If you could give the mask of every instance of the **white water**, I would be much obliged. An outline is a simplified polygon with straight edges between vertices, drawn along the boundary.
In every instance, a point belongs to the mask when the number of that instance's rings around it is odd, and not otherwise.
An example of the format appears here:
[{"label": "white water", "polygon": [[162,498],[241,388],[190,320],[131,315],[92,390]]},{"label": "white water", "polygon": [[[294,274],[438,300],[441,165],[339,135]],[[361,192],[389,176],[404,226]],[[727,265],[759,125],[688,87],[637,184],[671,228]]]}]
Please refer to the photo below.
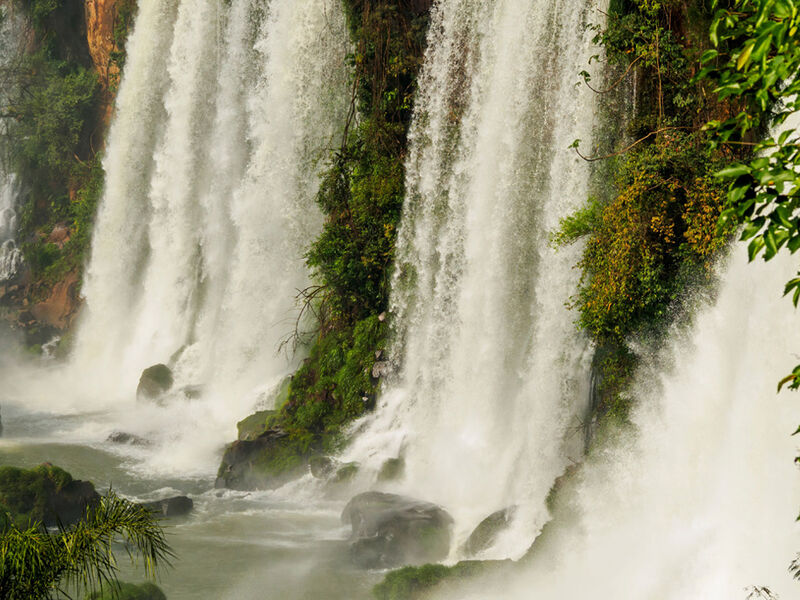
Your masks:
[{"label": "white water", "polygon": [[[83,290],[86,302],[79,326],[67,393],[47,398],[46,409],[115,410],[111,420],[119,428],[157,438],[165,447],[145,468],[184,473],[214,471],[222,444],[235,436],[235,424],[294,367],[296,359],[278,352],[279,342],[294,329],[296,290],[308,285],[303,253],[323,221],[315,202],[318,166],[342,129],[347,102],[347,35],[338,0],[198,0],[142,2],[128,46],[128,58],[117,101],[105,160],[106,186],[99,212]],[[142,369],[156,363],[169,363],[175,373],[175,391],[167,409],[134,404],[135,389]],[[107,434],[109,423],[86,422],[83,433],[89,437]],[[191,402],[180,390],[187,386],[202,386],[202,398]]]},{"label": "white water", "polygon": [[793,459],[799,449],[791,434],[800,422],[797,398],[790,391],[776,395],[776,382],[797,364],[800,345],[800,315],[780,293],[784,281],[796,270],[792,259],[785,255],[767,263],[748,264],[744,246],[740,246],[724,271],[724,280],[717,302],[700,310],[692,330],[674,336],[670,350],[641,369],[634,392],[639,404],[633,416],[639,434],[635,439],[625,438],[592,457],[583,471],[571,500],[576,519],[559,523],[557,532],[513,582],[474,585],[451,596],[462,600],[501,596],[509,600],[530,598],[664,600],[728,600],[747,597],[749,586],[765,586],[783,600],[800,597],[800,590],[786,568],[800,549],[800,527],[796,522],[800,485]]},{"label": "white water", "polygon": [[587,341],[575,331],[574,315],[563,306],[576,287],[578,247],[552,251],[547,236],[565,216],[586,202],[590,167],[566,147],[572,139],[592,140],[595,97],[584,87],[575,87],[577,73],[586,67],[590,54],[596,51],[581,25],[600,16],[589,4],[578,0],[508,0],[500,2],[453,0],[434,7],[425,67],[421,76],[407,164],[407,196],[399,238],[391,308],[397,332],[392,357],[400,370],[385,386],[375,413],[365,421],[345,460],[357,460],[373,476],[387,457],[404,457],[405,479],[388,487],[441,504],[456,518],[456,547],[479,521],[497,509],[519,504],[516,523],[489,556],[519,556],[548,517],[543,501],[554,480],[583,451],[580,421],[587,406],[590,354]]},{"label": "white water", "polygon": [[16,210],[18,197],[18,186],[13,176],[4,175],[0,184],[0,284],[13,279],[18,273],[22,265],[23,260],[21,252],[17,246],[15,239],[17,233],[18,221]]},{"label": "white water", "polygon": [[[0,284],[10,281],[18,275],[23,264],[23,255],[16,242],[18,230],[18,217],[17,213],[20,191],[16,178],[10,171],[7,159],[9,148],[3,148],[0,163]],[[24,25],[21,18],[9,13],[6,7],[0,7],[2,14],[0,21],[0,73],[13,72],[14,63],[22,54],[22,47],[24,43],[23,29]],[[5,106],[13,103],[18,90],[12,83],[13,77],[3,74],[0,78],[0,100]],[[0,127],[5,131],[6,123],[0,123]]]}]

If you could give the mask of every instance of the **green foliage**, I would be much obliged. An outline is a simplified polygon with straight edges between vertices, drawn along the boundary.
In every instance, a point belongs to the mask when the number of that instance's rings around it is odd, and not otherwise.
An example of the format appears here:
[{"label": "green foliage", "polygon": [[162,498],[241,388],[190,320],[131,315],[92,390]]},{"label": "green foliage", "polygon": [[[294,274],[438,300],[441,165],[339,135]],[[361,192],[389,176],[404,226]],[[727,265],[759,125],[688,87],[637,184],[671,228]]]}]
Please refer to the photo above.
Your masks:
[{"label": "green foliage", "polygon": [[61,490],[72,481],[71,475],[58,467],[47,464],[43,464],[28,470],[7,466],[0,467],[0,513],[5,514],[16,523],[22,527],[26,527],[32,524],[43,522],[49,509],[49,502],[53,495]]},{"label": "green foliage", "polygon": [[[792,0],[739,0],[730,7],[719,7],[710,28],[710,37],[715,47],[703,55],[704,67],[697,78],[717,83],[715,91],[720,99],[734,98],[740,109],[730,118],[708,122],[716,148],[749,144],[753,152],[747,158],[730,164],[716,174],[727,184],[727,202],[721,218],[721,226],[733,227],[743,225],[741,240],[747,240],[750,261],[760,255],[770,261],[782,247],[794,254],[800,247],[800,222],[796,215],[800,205],[800,137],[795,129],[785,124],[788,117],[800,108],[800,80],[796,77],[800,64],[800,6]],[[795,307],[800,299],[800,278],[793,278],[785,285],[784,294],[791,294]],[[779,388],[787,383],[794,389],[800,387],[800,365],[779,383]],[[757,142],[754,134],[782,124],[778,136],[765,135]]]},{"label": "green foliage", "polygon": [[[606,29],[598,32],[594,40],[603,46],[607,60],[618,71],[606,92],[634,80],[636,114],[629,120],[626,135],[618,139],[618,150],[609,154],[608,177],[613,180],[613,188],[590,200],[583,209],[563,220],[551,240],[556,247],[585,236],[586,244],[579,266],[583,275],[578,291],[572,298],[572,306],[579,311],[579,326],[588,332],[599,346],[595,368],[601,379],[599,411],[605,422],[626,423],[630,402],[625,392],[637,360],[626,344],[634,335],[647,334],[648,339],[658,339],[677,314],[687,284],[708,281],[715,256],[728,240],[732,228],[717,226],[724,202],[724,191],[713,175],[727,157],[717,149],[710,147],[703,127],[708,119],[729,112],[731,103],[716,101],[707,82],[694,77],[706,42],[705,32],[712,14],[700,0],[686,3],[670,0],[616,0],[611,3]],[[589,73],[583,72],[584,79],[591,86]]]},{"label": "green foliage", "polygon": [[313,242],[305,258],[321,290],[307,301],[317,304],[322,327],[307,359],[292,379],[287,402],[271,422],[290,434],[285,444],[264,458],[269,469],[293,468],[310,452],[330,449],[338,445],[341,426],[363,414],[373,403],[377,382],[370,377],[377,351],[383,347],[387,333],[385,324],[378,316],[386,310],[389,292],[389,277],[404,194],[404,163],[407,130],[410,122],[417,74],[422,61],[428,17],[424,3],[393,0],[343,0],[354,49],[349,59],[353,69],[354,97],[341,144],[321,182],[317,200],[327,217],[320,237]]},{"label": "green foliage", "polygon": [[363,414],[374,399],[376,383],[371,376],[372,367],[376,360],[375,351],[381,349],[386,335],[386,324],[375,315],[358,322],[353,328],[335,329],[322,336],[311,350],[311,354],[293,377],[289,389],[288,398],[278,417],[278,421],[285,430],[296,437],[323,436],[332,441],[341,426]]},{"label": "green foliage", "polygon": [[[393,258],[396,233],[404,192],[403,162],[406,144],[406,134],[410,119],[416,74],[421,64],[428,18],[427,13],[414,10],[409,4],[392,0],[345,0],[344,4],[355,49],[350,59],[354,69],[355,94],[351,115],[345,130],[343,144],[323,178],[317,200],[328,217],[321,235],[312,245],[307,257],[308,263],[319,282],[325,287],[324,302],[331,319],[349,324],[385,310],[388,298],[388,273]],[[358,125],[351,133],[356,111],[360,117]]]},{"label": "green foliage", "polygon": [[599,340],[612,339],[620,342],[629,334],[644,327],[661,327],[689,274],[703,274],[715,252],[724,244],[726,232],[718,232],[716,226],[722,206],[722,195],[711,176],[713,163],[697,135],[674,131],[658,137],[655,142],[628,154],[619,161],[616,170],[617,195],[598,211],[590,206],[594,219],[594,228],[580,263],[584,280],[575,301],[581,313],[580,324]]},{"label": "green foliage", "polygon": [[116,581],[117,565],[114,548],[117,541],[121,541],[132,561],[139,557],[148,576],[155,575],[160,566],[167,564],[173,555],[156,517],[144,507],[123,499],[110,492],[100,503],[96,509],[88,511],[85,519],[69,529],[60,528],[53,534],[36,527],[21,528],[9,522],[0,541],[0,597],[9,600],[36,600],[60,597],[72,586],[78,586],[92,590],[111,585]]}]

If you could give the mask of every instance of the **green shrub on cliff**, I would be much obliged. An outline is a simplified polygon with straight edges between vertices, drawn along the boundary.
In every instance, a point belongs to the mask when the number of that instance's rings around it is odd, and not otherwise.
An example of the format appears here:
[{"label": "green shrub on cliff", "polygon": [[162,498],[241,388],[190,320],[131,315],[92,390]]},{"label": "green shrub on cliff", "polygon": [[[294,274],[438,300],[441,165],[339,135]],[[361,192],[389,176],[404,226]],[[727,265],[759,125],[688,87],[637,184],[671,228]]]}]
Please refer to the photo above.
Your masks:
[{"label": "green shrub on cliff", "polygon": [[600,360],[594,360],[600,383],[600,412],[625,422],[629,401],[623,396],[637,359],[628,345],[632,337],[645,334],[648,339],[658,339],[679,312],[687,289],[697,282],[707,282],[713,277],[712,263],[729,238],[731,229],[716,227],[724,205],[724,190],[713,175],[730,154],[711,149],[704,125],[711,117],[729,112],[730,104],[717,101],[707,83],[696,79],[701,54],[708,44],[706,30],[711,18],[710,8],[698,1],[683,3],[675,0],[620,0],[612,2],[605,27],[594,40],[602,45],[613,74],[607,89],[599,89],[584,71],[585,82],[602,95],[625,86],[634,93],[635,114],[631,115],[622,135],[615,131],[616,146],[608,155],[585,158],[610,162],[603,175],[611,177],[613,184],[578,213],[563,220],[553,239],[556,244],[568,243],[582,236],[587,240],[579,266],[583,277],[571,304],[579,313],[578,324],[598,343]]},{"label": "green shrub on cliff", "polygon": [[[292,378],[287,401],[273,422],[291,434],[285,445],[306,453],[310,448],[327,449],[336,443],[341,426],[364,413],[375,397],[377,381],[371,377],[372,367],[385,343],[388,327],[378,315],[386,311],[389,293],[389,275],[394,255],[395,240],[404,194],[404,159],[417,73],[422,61],[428,18],[427,2],[402,2],[395,0],[343,0],[354,49],[351,59],[355,94],[341,144],[322,179],[317,200],[327,217],[321,234],[308,250],[307,261],[319,289],[307,301],[313,304],[322,321],[308,358]],[[289,459],[271,463],[293,465]]]}]

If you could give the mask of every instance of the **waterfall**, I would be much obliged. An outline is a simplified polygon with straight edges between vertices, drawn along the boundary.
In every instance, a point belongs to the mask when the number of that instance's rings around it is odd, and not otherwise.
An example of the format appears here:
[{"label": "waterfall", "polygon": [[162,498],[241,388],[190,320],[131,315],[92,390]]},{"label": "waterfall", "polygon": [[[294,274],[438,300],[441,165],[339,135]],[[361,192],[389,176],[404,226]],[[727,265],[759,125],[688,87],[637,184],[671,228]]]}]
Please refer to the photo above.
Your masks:
[{"label": "waterfall", "polygon": [[716,301],[700,310],[689,332],[676,332],[665,355],[644,361],[632,393],[639,401],[632,417],[638,432],[635,438],[624,437],[594,455],[585,467],[570,498],[574,521],[555,523],[557,529],[515,581],[452,595],[459,600],[485,598],[487,588],[511,600],[527,598],[612,598],[680,600],[691,598],[722,600],[749,597],[745,588],[766,587],[779,599],[797,598],[797,585],[786,568],[799,550],[800,526],[796,522],[800,484],[793,461],[798,445],[791,435],[800,421],[797,399],[790,391],[776,395],[776,382],[796,365],[800,340],[800,316],[779,290],[796,269],[790,256],[779,256],[768,263],[749,264],[742,244],[723,270],[723,283]]},{"label": "waterfall", "polygon": [[[16,176],[12,173],[7,161],[8,148],[3,148],[3,158],[0,162],[0,284],[13,280],[19,273],[23,265],[23,255],[17,245],[16,238],[18,231],[18,216],[17,212],[20,196],[20,191]],[[7,7],[0,7],[1,14],[0,19],[0,70],[12,68],[14,62],[23,52],[22,48],[25,42],[23,34],[23,23],[21,18],[8,11]],[[9,104],[19,91],[10,84],[8,77],[0,88],[0,103]],[[4,130],[7,125],[3,122],[0,127]]]},{"label": "waterfall", "polygon": [[[342,129],[347,105],[347,32],[338,0],[181,0],[142,2],[128,45],[128,57],[117,100],[104,163],[106,180],[83,289],[86,302],[77,336],[73,368],[91,381],[92,394],[101,406],[118,404],[128,409],[126,427],[151,427],[161,420],[171,459],[205,469],[213,468],[219,446],[234,435],[233,424],[253,408],[265,389],[275,386],[294,366],[297,360],[277,351],[283,337],[292,332],[296,315],[294,296],[308,284],[303,255],[323,219],[314,201],[320,165]],[[155,363],[168,363],[175,373],[171,415],[132,402],[141,370]],[[201,400],[189,399],[201,388]]]},{"label": "waterfall", "polygon": [[7,282],[15,278],[22,266],[23,261],[21,252],[17,246],[15,239],[17,231],[17,218],[16,207],[19,194],[15,178],[11,175],[4,175],[0,184],[0,283]]},{"label": "waterfall", "polygon": [[574,326],[575,315],[564,306],[577,284],[576,262],[581,248],[551,249],[547,237],[562,218],[584,204],[589,191],[589,166],[566,147],[572,139],[592,140],[595,97],[575,83],[595,49],[584,25],[601,17],[588,3],[579,0],[486,2],[477,0],[454,0],[435,4],[410,137],[410,153],[406,163],[407,192],[399,236],[391,306],[396,335],[390,358],[398,367],[394,377],[385,384],[375,413],[358,425],[355,441],[344,458],[362,463],[362,471],[375,473],[386,459],[402,455],[405,463],[405,479],[387,487],[442,504],[456,517],[456,547],[479,521],[494,511],[516,505],[516,523],[490,556],[519,556],[548,517],[544,500],[556,477],[582,453],[581,419],[587,409],[590,345]]}]

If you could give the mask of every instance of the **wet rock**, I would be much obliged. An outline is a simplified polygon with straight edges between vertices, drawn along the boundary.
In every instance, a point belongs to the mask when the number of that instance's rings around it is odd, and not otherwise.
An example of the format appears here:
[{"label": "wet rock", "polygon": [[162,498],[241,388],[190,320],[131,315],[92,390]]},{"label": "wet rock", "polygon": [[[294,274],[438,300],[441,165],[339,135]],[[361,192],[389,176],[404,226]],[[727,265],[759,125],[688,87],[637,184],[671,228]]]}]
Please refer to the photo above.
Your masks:
[{"label": "wet rock", "polygon": [[229,445],[224,452],[215,487],[240,490],[273,489],[304,473],[308,467],[308,455],[293,447],[287,433],[278,427],[272,427],[252,440],[238,440]]},{"label": "wet rock", "polygon": [[123,445],[144,446],[150,445],[150,441],[131,433],[120,431],[113,431],[106,439],[107,442]]},{"label": "wet rock", "polygon": [[145,508],[164,517],[174,517],[186,515],[192,511],[193,507],[193,501],[186,496],[176,496],[155,501],[142,503]]},{"label": "wet rock", "polygon": [[391,371],[391,363],[388,361],[376,361],[373,365],[371,373],[373,379],[379,379],[388,375]]},{"label": "wet rock", "polygon": [[500,533],[506,529],[513,518],[517,508],[513,506],[495,512],[483,519],[473,531],[462,547],[462,553],[468,556],[472,557],[489,548],[495,543]]},{"label": "wet rock", "polygon": [[327,479],[334,471],[337,465],[337,461],[327,456],[318,455],[310,458],[308,462],[310,472],[312,476],[318,479]]},{"label": "wet rock", "polygon": [[331,478],[331,482],[336,484],[350,482],[358,472],[359,468],[358,463],[352,462],[345,463],[339,467]]},{"label": "wet rock", "polygon": [[9,512],[17,523],[24,527],[31,523],[40,522],[48,526],[54,526],[58,524],[71,525],[84,517],[88,508],[97,506],[101,498],[90,482],[74,480],[69,473],[48,463],[45,463],[29,470],[12,467],[0,467],[0,507]]},{"label": "wet rock", "polygon": [[392,458],[386,460],[381,467],[377,477],[378,481],[389,481],[399,479],[403,475],[405,467],[404,459],[400,458]]},{"label": "wet rock", "polygon": [[188,385],[181,388],[180,391],[187,400],[194,400],[198,399],[202,396],[203,390],[203,385]]},{"label": "wet rock", "polygon": [[152,400],[156,400],[169,390],[172,386],[174,381],[172,371],[165,364],[157,364],[147,368],[142,372],[137,389],[137,399]]},{"label": "wet rock", "polygon": [[251,441],[255,439],[266,432],[268,428],[267,424],[268,418],[277,412],[273,410],[258,411],[242,420],[237,423],[238,440],[242,440]]},{"label": "wet rock", "polygon": [[419,564],[438,561],[446,557],[449,552],[453,520],[449,514],[437,505],[403,496],[378,492],[366,492],[356,496],[346,505],[342,514],[342,522],[352,527],[349,549],[351,558],[356,565],[365,568],[383,568],[407,564]]}]

